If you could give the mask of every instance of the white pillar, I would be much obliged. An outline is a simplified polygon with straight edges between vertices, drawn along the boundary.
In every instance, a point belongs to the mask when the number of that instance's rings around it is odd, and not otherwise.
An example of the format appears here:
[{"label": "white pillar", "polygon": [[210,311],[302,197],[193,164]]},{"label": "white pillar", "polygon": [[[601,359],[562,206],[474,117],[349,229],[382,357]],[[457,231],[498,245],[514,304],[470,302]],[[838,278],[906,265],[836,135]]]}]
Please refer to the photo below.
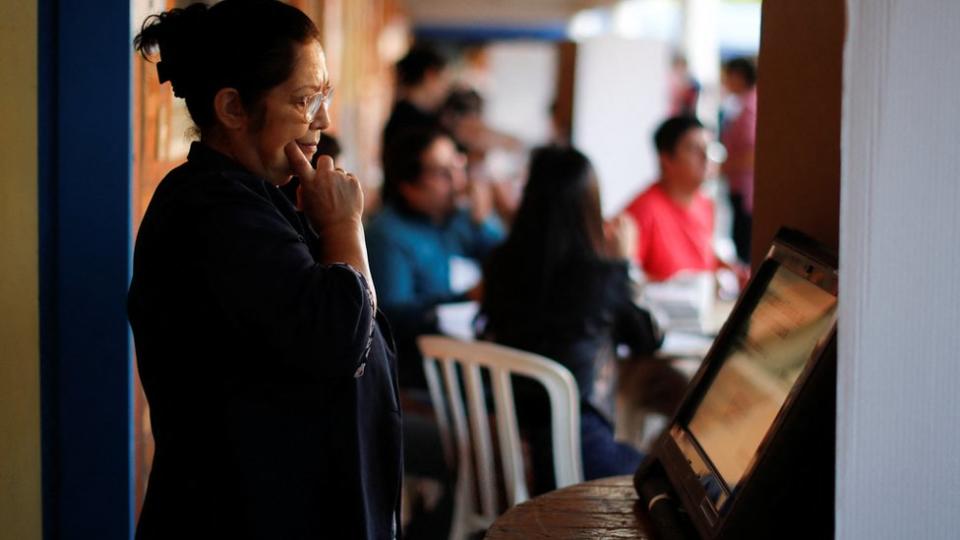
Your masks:
[{"label": "white pillar", "polygon": [[715,128],[719,104],[720,52],[717,27],[721,0],[682,0],[682,48],[687,58],[690,71],[701,83],[702,91],[697,113],[702,121]]},{"label": "white pillar", "polygon": [[840,290],[837,424],[836,537],[843,539],[892,538],[957,539],[960,521],[957,505],[960,488],[960,432],[957,428],[960,408],[957,392],[960,370],[957,353],[960,348],[960,287],[958,283],[960,223],[960,195],[957,127],[960,123],[957,95],[960,80],[960,4],[954,0],[847,0],[848,27],[844,71],[840,244]]}]

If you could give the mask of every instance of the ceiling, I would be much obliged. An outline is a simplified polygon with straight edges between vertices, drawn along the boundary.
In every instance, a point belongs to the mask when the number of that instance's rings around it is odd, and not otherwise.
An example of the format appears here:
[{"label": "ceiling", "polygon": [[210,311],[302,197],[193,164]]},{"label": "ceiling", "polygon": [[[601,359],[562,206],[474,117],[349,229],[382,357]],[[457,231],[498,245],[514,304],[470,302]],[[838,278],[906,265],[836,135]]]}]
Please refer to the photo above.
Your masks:
[{"label": "ceiling", "polygon": [[515,26],[548,24],[566,21],[576,12],[586,8],[612,4],[614,0],[485,0],[481,1],[459,0],[404,0],[412,22],[416,25],[434,25],[447,24],[451,25],[496,24]]}]

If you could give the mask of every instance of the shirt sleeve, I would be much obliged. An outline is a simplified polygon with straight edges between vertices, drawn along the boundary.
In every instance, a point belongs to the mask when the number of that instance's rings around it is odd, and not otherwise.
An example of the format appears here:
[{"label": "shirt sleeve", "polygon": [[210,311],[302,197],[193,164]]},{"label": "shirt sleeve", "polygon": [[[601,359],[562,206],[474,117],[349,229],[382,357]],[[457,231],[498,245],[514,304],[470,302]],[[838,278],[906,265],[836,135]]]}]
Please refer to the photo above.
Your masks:
[{"label": "shirt sleeve", "polygon": [[233,186],[223,186],[214,196],[216,203],[205,209],[201,237],[202,275],[196,277],[206,281],[214,302],[220,305],[229,325],[241,336],[252,336],[250,343],[270,351],[272,360],[290,365],[299,371],[320,378],[360,375],[370,350],[375,317],[370,289],[361,274],[346,264],[323,265],[317,262],[304,239],[268,200],[251,191]]}]

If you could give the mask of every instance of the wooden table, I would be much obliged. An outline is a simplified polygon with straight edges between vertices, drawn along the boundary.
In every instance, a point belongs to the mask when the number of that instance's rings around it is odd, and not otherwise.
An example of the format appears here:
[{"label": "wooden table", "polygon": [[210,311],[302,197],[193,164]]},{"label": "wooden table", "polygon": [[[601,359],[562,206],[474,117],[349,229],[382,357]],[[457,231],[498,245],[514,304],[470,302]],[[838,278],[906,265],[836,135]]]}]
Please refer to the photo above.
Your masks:
[{"label": "wooden table", "polygon": [[565,539],[653,539],[650,525],[638,500],[630,475],[626,475],[585,482],[541,495],[509,510],[497,519],[487,532],[486,538],[491,540],[506,539],[536,539],[540,538]]}]

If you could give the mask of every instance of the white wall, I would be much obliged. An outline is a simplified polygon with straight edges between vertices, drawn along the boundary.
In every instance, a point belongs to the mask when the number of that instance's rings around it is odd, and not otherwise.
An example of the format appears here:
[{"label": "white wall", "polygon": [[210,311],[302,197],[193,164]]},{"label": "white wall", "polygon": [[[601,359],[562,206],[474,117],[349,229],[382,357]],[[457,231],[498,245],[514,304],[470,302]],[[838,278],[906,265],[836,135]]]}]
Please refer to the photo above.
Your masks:
[{"label": "white wall", "polygon": [[511,41],[491,44],[487,50],[490,64],[489,87],[485,92],[485,119],[494,128],[518,137],[529,145],[543,144],[550,136],[550,118],[549,107],[554,98],[556,83],[557,55],[555,43]]},{"label": "white wall", "polygon": [[960,399],[957,387],[960,382],[960,137],[960,4],[955,0],[847,0],[849,23],[845,62],[841,210],[841,266],[837,463],[837,537],[845,539],[902,538],[960,538]]},{"label": "white wall", "polygon": [[652,139],[653,131],[665,117],[667,109],[667,81],[669,50],[665,43],[648,40],[633,40],[611,37],[602,37],[579,43],[577,56],[573,134],[573,142],[591,158],[599,175],[604,212],[608,216],[620,210],[641,190],[655,180],[658,170]]}]

